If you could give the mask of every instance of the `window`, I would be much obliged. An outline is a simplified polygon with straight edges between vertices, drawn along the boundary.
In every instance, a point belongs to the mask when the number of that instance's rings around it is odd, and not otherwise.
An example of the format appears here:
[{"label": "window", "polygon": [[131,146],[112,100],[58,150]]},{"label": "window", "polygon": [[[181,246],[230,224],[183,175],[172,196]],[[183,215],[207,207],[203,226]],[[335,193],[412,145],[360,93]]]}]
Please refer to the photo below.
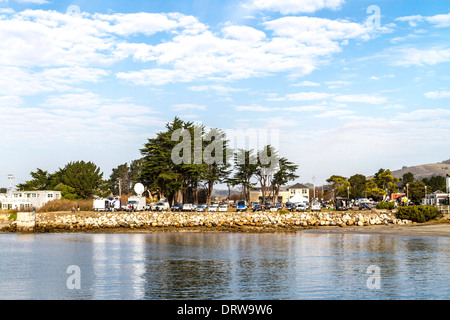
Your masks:
[{"label": "window", "polygon": [[58,199],[59,198],[59,194],[55,194],[55,197]]},{"label": "window", "polygon": [[48,194],[47,197],[49,198],[53,198],[53,194]]}]

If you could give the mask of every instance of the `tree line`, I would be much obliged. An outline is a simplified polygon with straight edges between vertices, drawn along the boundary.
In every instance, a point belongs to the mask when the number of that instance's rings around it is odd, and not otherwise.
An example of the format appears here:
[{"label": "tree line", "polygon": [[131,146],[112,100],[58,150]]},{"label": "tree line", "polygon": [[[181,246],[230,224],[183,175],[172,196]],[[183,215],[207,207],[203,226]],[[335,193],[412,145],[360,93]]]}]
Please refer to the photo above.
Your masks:
[{"label": "tree line", "polygon": [[329,184],[328,191],[334,197],[349,197],[354,199],[363,198],[371,198],[377,201],[381,201],[386,196],[392,193],[402,192],[407,193],[410,200],[417,203],[421,201],[425,196],[425,191],[428,194],[439,190],[443,192],[446,188],[446,184],[445,177],[441,176],[433,176],[429,178],[420,179],[415,179],[414,175],[410,172],[403,174],[402,178],[394,177],[389,169],[380,169],[372,178],[368,179],[363,174],[356,174],[347,179],[346,177],[335,175],[326,180]]},{"label": "tree line", "polygon": [[[71,200],[91,198],[97,196],[126,195],[132,193],[134,185],[139,182],[145,186],[149,197],[165,198],[170,202],[210,203],[215,185],[224,183],[229,188],[239,186],[242,192],[242,198],[249,201],[251,189],[260,186],[263,197],[270,196],[276,199],[281,187],[299,177],[296,173],[298,166],[284,157],[280,157],[275,149],[268,144],[260,150],[248,149],[230,149],[230,144],[224,131],[184,121],[177,117],[172,121],[166,124],[165,129],[148,140],[140,151],[142,157],[114,168],[108,180],[104,178],[100,168],[91,162],[77,161],[68,163],[65,167],[53,173],[39,169],[30,173],[32,179],[16,186],[19,191],[44,190],[52,190],[61,191],[63,198]],[[181,142],[175,138],[180,131],[182,136],[191,138]],[[263,160],[268,157],[276,162],[275,170],[269,162]],[[173,161],[181,155],[185,162]],[[206,161],[212,159],[216,161]]]}]

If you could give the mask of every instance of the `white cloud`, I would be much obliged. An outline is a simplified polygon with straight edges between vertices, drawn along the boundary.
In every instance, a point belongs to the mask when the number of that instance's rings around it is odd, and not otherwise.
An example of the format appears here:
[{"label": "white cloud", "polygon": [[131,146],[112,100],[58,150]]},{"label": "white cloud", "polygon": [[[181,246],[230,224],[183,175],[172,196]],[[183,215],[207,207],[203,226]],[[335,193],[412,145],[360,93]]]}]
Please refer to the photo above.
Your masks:
[{"label": "white cloud", "polygon": [[187,73],[182,70],[163,69],[159,68],[153,69],[146,69],[137,71],[125,72],[118,72],[115,76],[119,79],[127,81],[136,85],[140,85],[144,86],[149,85],[163,85],[171,83],[180,82],[189,82],[195,80],[199,75],[191,73]]},{"label": "white cloud", "polygon": [[320,83],[308,81],[302,81],[302,82],[294,84],[292,84],[289,86],[296,87],[300,87],[307,86],[305,87],[312,86],[320,86]]},{"label": "white cloud", "polygon": [[265,39],[267,35],[263,32],[254,28],[246,26],[228,26],[223,29],[223,33],[226,38],[230,38],[242,41],[256,43]]},{"label": "white cloud", "polygon": [[265,10],[279,12],[284,15],[288,14],[307,13],[312,13],[324,9],[338,10],[345,1],[343,0],[282,0],[284,1],[276,0],[252,0],[245,4],[246,8],[247,7],[259,10]]},{"label": "white cloud", "polygon": [[301,93],[288,94],[284,97],[276,98],[270,98],[267,100],[272,101],[303,101],[322,100],[327,99],[333,96],[333,95],[328,93],[322,92],[299,92]]},{"label": "white cloud", "polygon": [[41,4],[46,4],[49,2],[45,0],[13,0],[19,3],[24,3]]},{"label": "white cloud", "polygon": [[350,85],[352,83],[348,81],[337,80],[339,81],[326,81],[325,83],[328,87],[329,89],[333,89],[340,88],[344,86]]},{"label": "white cloud", "polygon": [[227,95],[231,93],[246,91],[247,89],[234,88],[227,86],[216,84],[212,84],[210,85],[206,85],[192,86],[188,87],[189,90],[197,92],[210,91],[214,91],[219,95]]},{"label": "white cloud", "polygon": [[299,93],[288,94],[283,97],[269,98],[266,100],[271,101],[304,101],[323,100],[327,100],[332,99],[337,102],[342,103],[358,103],[377,104],[381,104],[386,102],[388,98],[381,96],[377,95],[363,94],[358,94],[340,95],[323,92],[301,92]]},{"label": "white cloud", "polygon": [[4,96],[0,96],[0,110],[4,107],[17,107],[23,104],[23,100],[21,97],[17,96],[6,95]]},{"label": "white cloud", "polygon": [[397,109],[397,110],[401,109],[405,109],[406,107],[404,105],[398,104],[390,104],[392,105],[387,105],[382,108],[388,110],[393,110]]},{"label": "white cloud", "polygon": [[184,103],[186,104],[176,104],[171,107],[176,111],[197,110],[206,110],[207,108],[206,106],[193,104],[189,103]]},{"label": "white cloud", "polygon": [[450,49],[434,48],[436,49],[424,49],[406,48],[396,49],[395,52],[398,58],[395,64],[399,66],[406,66],[404,67],[416,66],[435,65],[439,63],[444,63],[450,61]]},{"label": "white cloud", "polygon": [[234,80],[268,76],[276,73],[285,72],[297,77],[307,75],[313,71],[333,54],[341,51],[340,42],[344,39],[369,39],[371,30],[363,25],[346,21],[338,21],[320,18],[298,17],[287,17],[266,22],[262,25],[275,36],[269,38],[265,32],[244,26],[225,26],[218,35],[206,29],[196,34],[177,33],[170,41],[152,45],[142,43],[138,44],[122,43],[118,45],[116,56],[126,57],[130,56],[139,61],[156,63],[157,68],[128,72],[121,72],[117,74],[119,78],[140,85],[161,85],[177,82],[188,82],[196,80]]},{"label": "white cloud", "polygon": [[379,104],[385,103],[387,101],[386,97],[376,95],[362,94],[355,94],[351,95],[339,95],[334,97],[334,100],[338,102],[355,103]]},{"label": "white cloud", "polygon": [[315,115],[315,117],[320,118],[340,118],[344,116],[353,115],[355,112],[351,110],[332,110],[328,111]]},{"label": "white cloud", "polygon": [[237,111],[260,112],[270,112],[280,110],[280,108],[272,108],[259,105],[255,104],[247,106],[236,106],[235,109]]},{"label": "white cloud", "polygon": [[12,66],[0,66],[0,94],[33,95],[48,92],[73,90],[74,85],[89,83],[97,83],[102,79],[108,75],[108,72],[102,69],[95,68],[73,67],[51,68],[44,69],[40,71],[34,71],[29,68],[24,68]]},{"label": "white cloud", "polygon": [[433,99],[450,98],[450,91],[432,91],[430,92],[424,93],[425,97]]},{"label": "white cloud", "polygon": [[[297,17],[289,16],[266,22],[264,24],[268,30],[272,30],[275,35],[295,39],[304,43],[314,44],[327,47],[335,41],[347,39],[361,39],[366,40],[370,38],[370,34],[372,30],[363,24],[356,23],[345,20],[333,20],[322,18],[301,16]],[[330,49],[335,49],[334,44]],[[337,46],[339,43],[333,43]]]},{"label": "white cloud", "polygon": [[411,27],[417,27],[420,22],[424,22],[425,21],[439,28],[450,27],[450,13],[446,14],[440,14],[432,16],[427,16],[417,15],[401,17],[395,19],[396,21],[407,22],[408,22]]},{"label": "white cloud", "polygon": [[236,111],[257,112],[275,112],[280,113],[278,112],[293,113],[306,113],[326,111],[332,111],[337,106],[333,106],[326,103],[320,103],[322,104],[310,105],[299,106],[283,107],[272,107],[262,106],[258,104],[254,104],[246,106],[236,106],[234,107]]},{"label": "white cloud", "polygon": [[[434,122],[434,120],[443,120],[442,118],[450,117],[450,109],[435,108],[437,109],[423,109],[415,110],[411,112],[400,113],[396,118],[403,121],[411,121],[430,122],[428,121]],[[448,128],[448,120],[446,120],[447,126]]]}]

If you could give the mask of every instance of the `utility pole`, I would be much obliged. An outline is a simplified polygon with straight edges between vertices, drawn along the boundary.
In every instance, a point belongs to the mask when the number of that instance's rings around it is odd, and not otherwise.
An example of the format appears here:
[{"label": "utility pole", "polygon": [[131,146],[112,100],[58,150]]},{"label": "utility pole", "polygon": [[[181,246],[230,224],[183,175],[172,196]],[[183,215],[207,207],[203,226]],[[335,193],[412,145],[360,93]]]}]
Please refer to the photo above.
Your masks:
[{"label": "utility pole", "polygon": [[312,177],[313,183],[313,198],[315,201],[315,185],[316,177],[314,176]]}]

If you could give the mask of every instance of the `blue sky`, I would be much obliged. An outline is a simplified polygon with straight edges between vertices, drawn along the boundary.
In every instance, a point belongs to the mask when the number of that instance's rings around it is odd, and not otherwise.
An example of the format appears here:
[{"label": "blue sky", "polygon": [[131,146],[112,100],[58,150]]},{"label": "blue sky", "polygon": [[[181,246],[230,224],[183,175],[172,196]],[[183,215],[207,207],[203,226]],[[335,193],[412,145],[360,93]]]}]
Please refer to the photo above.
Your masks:
[{"label": "blue sky", "polygon": [[0,0],[0,173],[0,186],[8,186],[7,174],[15,174],[17,184],[29,179],[29,172],[39,168],[52,172],[74,160],[94,161],[109,176],[112,168],[140,157],[139,148],[175,116],[225,130],[250,129],[277,133],[279,153],[299,165],[299,181],[322,183],[334,173],[349,177],[357,173],[371,175],[381,168],[398,169],[404,166],[443,161],[449,158],[450,142],[450,5],[447,1],[276,0],[243,0],[221,1],[194,0],[146,1],[96,1]]}]

